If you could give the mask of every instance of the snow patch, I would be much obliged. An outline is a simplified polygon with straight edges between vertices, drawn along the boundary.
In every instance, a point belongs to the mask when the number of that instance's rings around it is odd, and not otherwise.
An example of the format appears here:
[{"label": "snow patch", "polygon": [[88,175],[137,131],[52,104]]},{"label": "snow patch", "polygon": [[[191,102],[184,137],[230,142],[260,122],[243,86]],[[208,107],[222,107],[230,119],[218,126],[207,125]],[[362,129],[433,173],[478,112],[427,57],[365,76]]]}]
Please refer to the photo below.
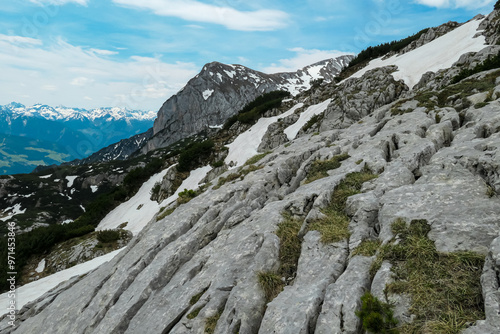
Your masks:
[{"label": "snow patch", "polygon": [[90,187],[93,194],[94,193],[98,190],[99,187],[95,185],[91,185]]},{"label": "snow patch", "polygon": [[[95,258],[89,261],[58,272],[54,274],[17,288],[16,299],[16,306],[19,310],[26,304],[37,299],[50,290],[54,288],[61,283],[73,277],[85,274],[114,258],[114,257],[125,248],[122,248],[100,257]],[[9,304],[10,298],[8,298],[8,292],[0,295],[0,315],[6,314],[9,310],[7,308]]]},{"label": "snow patch", "polygon": [[49,175],[39,176],[39,178],[44,179],[50,178],[52,175],[53,174],[47,174]]},{"label": "snow patch", "polygon": [[74,222],[74,220],[70,219],[66,219],[68,220],[64,220],[61,224],[64,224],[62,225],[67,224]]},{"label": "snow patch", "polygon": [[419,82],[423,74],[429,71],[435,72],[439,70],[449,68],[464,54],[470,52],[477,52],[481,50],[485,47],[485,36],[474,37],[477,33],[482,20],[473,20],[434,40],[410,52],[400,55],[396,55],[387,59],[378,58],[370,62],[369,65],[352,75],[351,78],[359,78],[367,72],[374,69],[391,65],[397,65],[398,71],[392,73],[395,80],[403,80],[407,86],[411,89]]},{"label": "snow patch", "polygon": [[314,116],[324,112],[330,103],[332,99],[329,99],[319,104],[310,106],[307,110],[301,113],[300,117],[296,122],[285,129],[284,132],[287,136],[289,140],[294,140],[301,128]]},{"label": "snow patch", "polygon": [[230,71],[224,70],[225,74],[226,73],[232,80],[236,74],[236,72],[234,71]]},{"label": "snow patch", "polygon": [[205,90],[202,94],[205,101],[206,100],[211,96],[214,91],[215,90],[209,89]]},{"label": "snow patch", "polygon": [[68,181],[67,186],[68,188],[72,187],[75,180],[78,176],[66,176],[66,180]]},{"label": "snow patch", "polygon": [[41,260],[37,266],[35,270],[36,272],[40,273],[44,271],[46,263],[45,258]]},{"label": "snow patch", "polygon": [[9,212],[10,210],[10,213],[0,219],[0,220],[4,221],[4,222],[9,220],[12,218],[16,215],[25,213],[26,209],[22,210],[21,208],[21,204],[19,203],[17,204],[16,204],[12,207],[7,207],[3,212],[4,214]]},{"label": "snow patch", "polygon": [[158,209],[171,203],[178,198],[178,194],[186,189],[190,189],[195,190],[199,187],[199,183],[204,179],[207,173],[213,168],[209,166],[205,166],[194,170],[190,172],[190,176],[186,179],[182,183],[177,190],[173,195],[166,199],[159,205]]},{"label": "snow patch", "polygon": [[302,107],[304,103],[299,103],[283,114],[277,116],[266,118],[260,118],[257,123],[248,130],[239,135],[231,144],[227,145],[229,152],[225,160],[228,165],[231,161],[237,165],[232,167],[237,167],[242,165],[250,158],[258,154],[257,149],[261,142],[263,137],[265,134],[269,125],[276,122],[280,118],[286,117],[294,113],[298,109]]}]

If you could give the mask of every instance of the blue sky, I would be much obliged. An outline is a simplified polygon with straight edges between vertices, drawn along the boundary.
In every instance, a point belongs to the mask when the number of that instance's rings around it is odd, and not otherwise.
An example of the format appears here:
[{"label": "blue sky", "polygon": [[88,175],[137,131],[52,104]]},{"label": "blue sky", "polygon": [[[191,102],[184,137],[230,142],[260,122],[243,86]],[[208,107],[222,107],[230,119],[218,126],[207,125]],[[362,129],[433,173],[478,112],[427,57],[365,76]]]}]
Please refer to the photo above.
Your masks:
[{"label": "blue sky", "polygon": [[427,27],[439,25],[450,20],[464,22],[479,13],[488,14],[493,8],[494,0],[285,0],[12,0],[0,2],[0,105],[14,101],[29,105],[37,103],[88,108],[111,106],[123,106],[132,109],[157,110],[167,98],[174,94],[208,62],[238,63],[267,73],[292,71],[317,61],[346,53],[356,53],[368,46],[403,38]]}]

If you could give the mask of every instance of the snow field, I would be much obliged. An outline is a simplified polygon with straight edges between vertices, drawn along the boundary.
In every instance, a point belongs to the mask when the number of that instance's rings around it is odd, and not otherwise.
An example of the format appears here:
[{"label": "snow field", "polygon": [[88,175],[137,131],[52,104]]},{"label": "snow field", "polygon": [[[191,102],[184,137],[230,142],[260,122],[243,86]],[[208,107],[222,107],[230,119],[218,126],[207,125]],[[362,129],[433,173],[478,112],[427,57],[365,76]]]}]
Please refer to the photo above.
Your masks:
[{"label": "snow field", "polygon": [[429,71],[435,72],[439,70],[451,67],[463,54],[470,52],[477,52],[485,47],[485,36],[473,37],[478,33],[477,29],[483,20],[472,20],[444,35],[410,52],[400,55],[396,55],[384,60],[380,58],[371,61],[369,65],[352,75],[351,78],[358,78],[367,72],[374,69],[391,65],[396,65],[399,70],[393,73],[394,80],[403,80],[407,86],[411,89],[419,82],[423,74]]},{"label": "snow field", "polygon": [[319,104],[310,106],[307,110],[300,114],[299,120],[295,123],[285,129],[284,132],[287,136],[289,140],[294,140],[301,128],[314,116],[324,112],[330,103],[332,99],[329,99]]},{"label": "snow field", "polygon": [[156,183],[161,181],[169,169],[173,167],[172,166],[152,176],[149,180],[144,183],[136,194],[126,202],[122,203],[108,214],[99,224],[96,230],[114,229],[123,223],[128,222],[127,226],[124,229],[131,231],[134,235],[138,234],[151,219],[157,214],[161,207],[166,205],[176,200],[179,192],[185,189],[197,189],[199,183],[211,169],[210,165],[191,171],[190,175],[181,185],[174,195],[171,196],[160,204],[150,199],[150,192]]},{"label": "snow field", "polygon": [[257,149],[261,142],[263,137],[265,134],[269,125],[276,122],[280,118],[286,117],[294,113],[298,109],[302,107],[304,103],[299,103],[283,114],[277,116],[266,118],[260,118],[257,123],[248,130],[239,135],[231,144],[227,145],[229,152],[224,162],[228,164],[232,161],[235,165],[233,168],[241,166],[250,158],[258,154]]},{"label": "snow field", "polygon": [[[98,267],[102,264],[109,261],[119,253],[123,248],[81,264],[72,267],[41,279],[27,284],[17,289],[15,297],[17,309],[21,309],[26,304],[37,299],[38,298],[61,283],[75,276],[82,275]],[[10,300],[8,297],[9,292],[0,295],[0,316],[7,313]]]}]

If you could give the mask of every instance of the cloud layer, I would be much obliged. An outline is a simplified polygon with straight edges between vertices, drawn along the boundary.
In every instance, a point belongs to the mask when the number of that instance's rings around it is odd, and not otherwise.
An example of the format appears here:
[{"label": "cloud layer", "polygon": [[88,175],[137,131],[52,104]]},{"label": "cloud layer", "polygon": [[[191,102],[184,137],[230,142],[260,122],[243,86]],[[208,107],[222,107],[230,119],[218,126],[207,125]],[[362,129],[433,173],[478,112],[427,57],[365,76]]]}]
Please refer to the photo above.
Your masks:
[{"label": "cloud layer", "polygon": [[189,21],[209,23],[222,25],[231,30],[248,31],[267,31],[274,30],[286,27],[288,18],[288,14],[281,11],[264,9],[253,11],[239,11],[230,7],[224,7],[206,4],[198,1],[190,0],[113,0],[114,3],[133,8],[151,10],[157,15],[175,17]]},{"label": "cloud layer", "polygon": [[441,8],[467,8],[472,9],[481,8],[489,5],[495,1],[493,0],[436,0],[417,0],[414,2],[424,5],[432,7]]},{"label": "cloud layer", "polygon": [[192,63],[167,63],[158,58],[132,56],[125,60],[115,60],[110,57],[116,53],[115,51],[88,49],[72,45],[60,39],[48,47],[43,47],[41,41],[18,36],[0,35],[0,62],[2,66],[2,95],[11,101],[3,101],[2,104],[12,101],[22,101],[27,104],[43,103],[53,105],[64,105],[71,107],[123,106],[132,109],[142,109],[157,110],[167,98],[176,93],[199,69]]}]

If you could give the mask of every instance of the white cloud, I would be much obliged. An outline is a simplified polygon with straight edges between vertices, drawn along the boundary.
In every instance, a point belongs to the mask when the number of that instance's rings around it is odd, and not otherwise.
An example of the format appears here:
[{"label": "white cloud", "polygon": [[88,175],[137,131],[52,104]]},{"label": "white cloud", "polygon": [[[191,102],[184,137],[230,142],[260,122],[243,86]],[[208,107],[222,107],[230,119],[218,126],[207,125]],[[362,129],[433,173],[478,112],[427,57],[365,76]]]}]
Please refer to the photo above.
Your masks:
[{"label": "white cloud", "polygon": [[43,44],[41,40],[28,37],[6,35],[0,34],[0,41],[4,41],[13,44],[17,45],[18,44],[42,45]]},{"label": "white cloud", "polygon": [[481,0],[483,1],[477,0],[415,0],[416,3],[432,7],[441,8],[462,8],[475,9],[484,7],[489,5],[495,1],[493,0]]},{"label": "white cloud", "polygon": [[95,80],[85,77],[77,77],[72,80],[70,84],[76,86],[87,86],[92,84],[96,81]]},{"label": "white cloud", "polygon": [[268,31],[283,28],[287,25],[288,18],[288,14],[282,11],[276,10],[268,10],[264,9],[253,11],[239,11],[233,8],[216,6],[193,0],[112,0],[118,4],[135,8],[152,10],[156,15],[177,17],[189,21],[210,23],[222,25],[232,30],[247,31]]},{"label": "white cloud", "polygon": [[30,0],[30,2],[40,5],[50,4],[53,5],[63,5],[67,3],[76,3],[81,5],[86,6],[89,0]]},{"label": "white cloud", "polygon": [[96,54],[101,55],[115,55],[119,53],[115,51],[105,50],[91,48],[90,51]]},{"label": "white cloud", "polygon": [[[157,110],[167,98],[179,91],[189,79],[198,73],[199,69],[195,64],[182,62],[168,63],[159,58],[141,57],[133,57],[123,60],[116,60],[99,53],[58,40],[52,46],[41,46],[35,43],[14,45],[7,40],[0,38],[0,68],[2,72],[2,93],[0,99],[0,105],[15,101],[28,105],[38,103],[87,108],[113,106],[121,106],[133,109],[142,109]],[[30,96],[26,97],[28,91]]]},{"label": "white cloud", "polygon": [[297,48],[293,48],[288,50],[296,53],[295,57],[288,59],[281,59],[278,64],[271,64],[271,66],[266,67],[262,70],[267,73],[292,72],[312,64],[326,59],[335,58],[346,54],[347,53],[334,50],[324,50]]}]

